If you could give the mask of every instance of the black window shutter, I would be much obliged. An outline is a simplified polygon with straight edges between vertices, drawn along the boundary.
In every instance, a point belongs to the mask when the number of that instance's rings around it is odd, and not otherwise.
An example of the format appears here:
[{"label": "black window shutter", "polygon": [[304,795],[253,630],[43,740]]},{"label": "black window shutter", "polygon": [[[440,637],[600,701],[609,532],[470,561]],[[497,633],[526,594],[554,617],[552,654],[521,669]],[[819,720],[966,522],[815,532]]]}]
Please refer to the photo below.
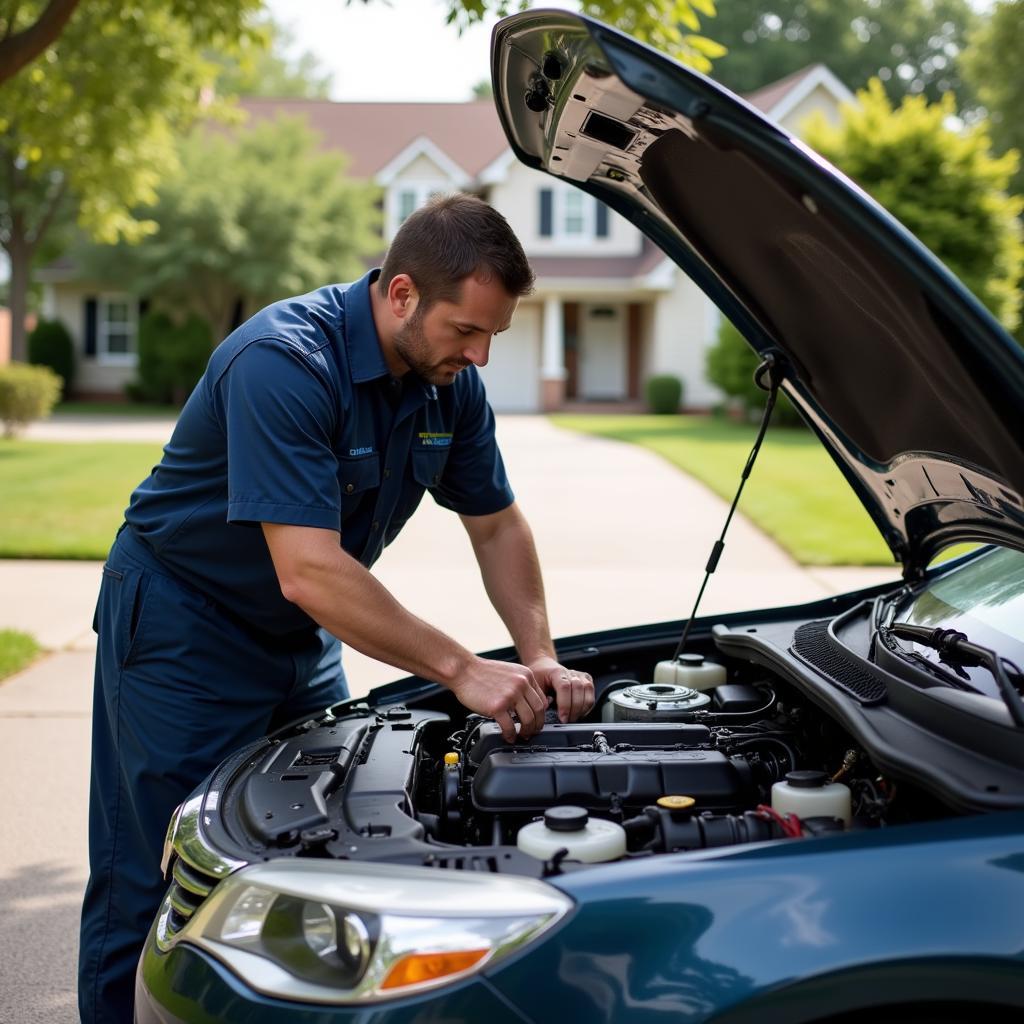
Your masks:
[{"label": "black window shutter", "polygon": [[84,354],[88,357],[95,357],[97,353],[97,315],[98,307],[97,298],[89,297],[84,300]]},{"label": "black window shutter", "polygon": [[608,237],[609,233],[609,215],[608,207],[599,200],[595,200],[596,204],[596,236],[601,238]]},{"label": "black window shutter", "polygon": [[539,193],[540,201],[540,212],[539,235],[542,237],[550,237],[553,232],[553,193],[551,189],[541,189]]}]

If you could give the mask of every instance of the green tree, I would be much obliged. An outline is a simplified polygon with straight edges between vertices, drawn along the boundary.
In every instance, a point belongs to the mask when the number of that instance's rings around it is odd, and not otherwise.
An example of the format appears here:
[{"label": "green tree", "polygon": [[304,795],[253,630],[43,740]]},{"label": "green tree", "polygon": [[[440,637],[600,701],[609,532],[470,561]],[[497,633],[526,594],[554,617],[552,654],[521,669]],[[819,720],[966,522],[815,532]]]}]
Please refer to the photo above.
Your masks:
[{"label": "green tree", "polygon": [[165,178],[154,204],[144,212],[157,229],[133,245],[86,245],[75,254],[86,275],[101,280],[116,280],[134,293],[147,296],[167,311],[198,313],[209,325],[217,341],[231,329],[238,305],[248,313],[281,297],[300,293],[329,281],[351,279],[365,271],[364,259],[381,250],[376,187],[344,178],[345,159],[336,154],[318,152],[318,138],[298,119],[284,117],[230,133],[200,128],[179,145],[178,169]]},{"label": "green tree", "polygon": [[[995,7],[970,38],[963,59],[965,75],[976,91],[979,100],[989,113],[989,129],[996,152],[1003,153],[1013,149],[1024,153],[1024,119],[1020,116],[1024,106],[1024,63],[1020,60],[1024,50],[1024,0],[1004,0]],[[1011,184],[1012,191],[1024,195],[1024,169],[1018,167]]]},{"label": "green tree", "polygon": [[851,90],[863,87],[871,76],[881,78],[891,99],[922,93],[934,101],[945,91],[955,91],[964,106],[971,98],[961,79],[959,59],[968,32],[976,20],[968,0],[903,0],[899,3],[882,3],[874,0],[731,0],[721,4],[708,29],[729,52],[714,63],[714,77],[736,92],[747,93],[816,62],[825,63]]},{"label": "green tree", "polygon": [[1019,323],[1017,290],[1024,266],[1024,249],[1018,217],[1024,207],[1024,200],[1006,195],[1006,189],[1017,164],[1016,151],[997,158],[991,154],[989,137],[981,124],[958,131],[948,127],[954,115],[953,95],[947,93],[939,103],[928,104],[923,97],[908,97],[895,110],[877,78],[858,94],[859,106],[844,108],[840,125],[832,126],[819,115],[807,120],[802,135],[810,145],[846,173],[929,247],[1011,331]]},{"label": "green tree", "polygon": [[[64,217],[74,216],[83,228],[99,239],[139,238],[154,226],[133,216],[130,210],[153,200],[161,175],[174,161],[174,132],[198,115],[201,90],[212,78],[213,66],[202,55],[203,47],[225,47],[245,32],[245,21],[260,0],[225,0],[213,5],[194,0],[138,0],[130,5],[88,0],[81,3],[57,40],[34,61],[0,86],[0,241],[11,263],[12,356],[25,359],[24,319],[32,264],[51,229]],[[33,17],[41,5],[29,3],[12,6],[16,16],[0,23],[8,33]]]},{"label": "green tree", "polygon": [[[632,0],[580,0],[579,6],[582,13],[610,24],[706,73],[711,70],[713,60],[725,53],[724,46],[700,34],[700,15],[713,19],[716,12],[716,0],[646,0],[642,3]],[[529,0],[448,0],[447,22],[462,30],[492,14],[502,16],[529,7]]]},{"label": "green tree", "polygon": [[36,1],[26,3],[8,3],[0,11],[0,85],[43,54],[60,39],[73,18],[78,22],[88,22],[94,31],[107,32],[112,21],[127,12],[129,20],[138,21],[147,17],[152,10],[159,10],[189,25],[194,39],[201,41],[236,36],[243,26],[246,16],[261,5],[237,0],[159,0],[155,2],[137,1],[133,11],[123,12],[124,5],[108,0],[48,0],[44,3]]},{"label": "green tree", "polygon": [[248,96],[277,98],[328,99],[332,83],[332,74],[323,68],[316,56],[306,51],[292,58],[288,53],[294,43],[294,34],[268,17],[262,17],[234,51],[215,55],[213,59],[220,65],[215,87],[218,94],[224,96]]}]

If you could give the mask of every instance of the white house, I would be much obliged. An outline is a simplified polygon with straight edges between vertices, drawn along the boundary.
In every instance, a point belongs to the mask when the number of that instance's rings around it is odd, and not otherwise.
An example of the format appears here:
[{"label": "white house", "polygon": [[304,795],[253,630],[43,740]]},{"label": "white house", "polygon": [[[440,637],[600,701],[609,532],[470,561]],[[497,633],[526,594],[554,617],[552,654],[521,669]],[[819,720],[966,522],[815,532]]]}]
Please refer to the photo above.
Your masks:
[{"label": "white house", "polygon": [[[715,340],[720,315],[696,286],[626,221],[571,185],[520,165],[507,146],[492,103],[341,103],[318,101],[250,99],[242,104],[253,119],[302,114],[328,147],[348,153],[350,175],[372,179],[383,188],[385,242],[405,217],[434,194],[462,190],[479,194],[504,213],[523,244],[538,277],[535,292],[519,306],[513,326],[492,343],[490,361],[482,371],[493,407],[501,412],[551,410],[583,403],[638,403],[646,377],[671,372],[685,381],[685,404],[692,408],[710,407],[720,397],[704,375],[705,353]],[[80,357],[76,385],[79,394],[111,394],[134,377],[138,300],[77,279],[73,266],[59,261],[44,270],[44,316],[62,319],[74,336]],[[814,65],[745,97],[793,134],[809,112],[819,110],[834,120],[840,105],[855,98],[824,65]]]}]

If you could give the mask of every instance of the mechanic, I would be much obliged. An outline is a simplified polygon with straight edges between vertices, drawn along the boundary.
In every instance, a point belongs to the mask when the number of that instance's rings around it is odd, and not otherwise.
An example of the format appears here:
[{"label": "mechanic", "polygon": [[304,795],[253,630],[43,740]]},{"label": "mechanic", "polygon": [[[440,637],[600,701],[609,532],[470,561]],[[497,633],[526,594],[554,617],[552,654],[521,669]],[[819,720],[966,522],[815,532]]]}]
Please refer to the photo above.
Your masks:
[{"label": "mechanic", "polygon": [[[486,365],[492,337],[509,327],[519,298],[532,290],[533,275],[521,246],[503,217],[478,198],[460,195],[439,198],[404,221],[379,270],[350,285],[334,285],[266,307],[220,344],[183,410],[160,463],[135,492],[103,571],[95,625],[98,635],[90,806],[90,876],[83,905],[78,1000],[83,1021],[131,1021],[135,964],[166,887],[160,868],[162,842],[172,812],[227,754],[290,721],[315,714],[347,695],[337,637],[375,658],[448,687],[466,708],[497,720],[506,739],[529,738],[542,726],[552,691],[561,721],[576,720],[593,705],[593,680],[559,666],[549,632],[541,575],[531,533],[513,498],[494,436],[494,421],[476,367]],[[415,509],[424,491],[461,516],[491,601],[509,630],[523,664],[484,660],[403,608],[368,570]]]}]

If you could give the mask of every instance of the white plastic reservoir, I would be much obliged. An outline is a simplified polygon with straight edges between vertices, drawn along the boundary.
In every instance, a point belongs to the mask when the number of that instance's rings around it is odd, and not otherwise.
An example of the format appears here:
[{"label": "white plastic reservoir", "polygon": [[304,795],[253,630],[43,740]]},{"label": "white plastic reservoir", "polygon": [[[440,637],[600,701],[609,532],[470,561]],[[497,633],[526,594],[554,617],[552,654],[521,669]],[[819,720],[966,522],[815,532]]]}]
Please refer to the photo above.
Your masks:
[{"label": "white plastic reservoir", "polygon": [[668,660],[657,663],[654,673],[654,684],[681,685],[697,691],[702,691],[714,688],[726,682],[726,671],[724,666],[704,659],[703,655],[695,653],[685,653],[673,660]]},{"label": "white plastic reservoir", "polygon": [[596,863],[619,859],[626,854],[626,833],[620,824],[600,819],[591,819],[584,808],[573,806],[557,806],[547,810],[542,820],[533,821],[519,830],[517,837],[517,847],[525,853],[542,860],[548,860],[561,849],[568,849],[568,858],[586,863]]},{"label": "white plastic reservoir", "polygon": [[841,783],[829,782],[827,774],[822,771],[793,771],[786,774],[786,780],[775,783],[772,788],[771,801],[772,808],[781,814],[792,813],[801,818],[824,816],[842,819],[847,827],[852,823],[850,788]]}]

